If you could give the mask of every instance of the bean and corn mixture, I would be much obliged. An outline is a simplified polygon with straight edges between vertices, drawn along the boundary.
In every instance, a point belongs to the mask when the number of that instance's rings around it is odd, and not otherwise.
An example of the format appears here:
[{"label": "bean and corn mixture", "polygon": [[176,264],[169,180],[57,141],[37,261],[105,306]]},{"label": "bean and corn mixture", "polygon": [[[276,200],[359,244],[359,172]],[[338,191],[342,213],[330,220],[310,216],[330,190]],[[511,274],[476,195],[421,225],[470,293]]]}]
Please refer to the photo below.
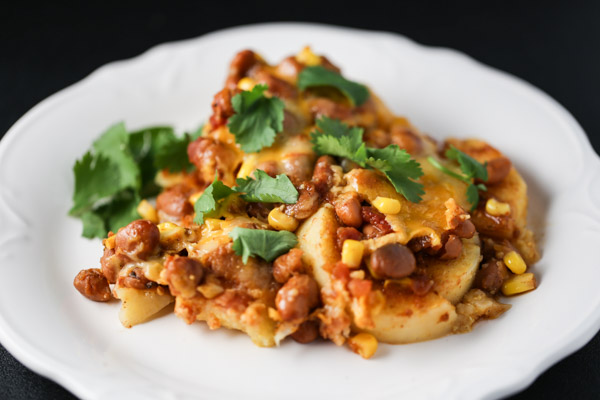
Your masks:
[{"label": "bean and corn mixture", "polygon": [[394,115],[367,87],[344,77],[337,65],[307,48],[273,66],[252,50],[241,50],[231,61],[224,88],[214,96],[210,119],[199,131],[178,136],[168,127],[154,127],[129,133],[121,123],[111,127],[75,165],[75,191],[72,215],[82,219],[85,237],[102,237],[104,249],[99,267],[79,271],[73,285],[84,297],[97,302],[122,301],[120,320],[126,328],[144,322],[174,302],[174,312],[188,324],[204,320],[212,330],[222,327],[243,331],[259,346],[276,346],[288,336],[302,344],[325,338],[368,358],[374,355],[379,342],[410,343],[471,330],[477,319],[497,317],[509,308],[499,299],[536,289],[536,278],[530,269],[539,257],[532,232],[526,228],[527,186],[506,156],[483,140],[450,138],[441,142],[419,131],[405,118]]}]

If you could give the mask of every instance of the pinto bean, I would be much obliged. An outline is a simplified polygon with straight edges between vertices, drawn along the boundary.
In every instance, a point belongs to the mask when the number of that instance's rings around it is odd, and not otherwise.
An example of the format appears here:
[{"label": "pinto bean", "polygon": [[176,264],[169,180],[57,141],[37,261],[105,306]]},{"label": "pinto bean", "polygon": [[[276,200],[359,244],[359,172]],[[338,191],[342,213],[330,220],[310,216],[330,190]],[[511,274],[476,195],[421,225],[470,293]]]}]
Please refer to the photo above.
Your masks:
[{"label": "pinto bean", "polygon": [[225,86],[229,89],[234,90],[237,86],[238,81],[242,78],[248,74],[249,70],[257,64],[259,60],[256,54],[252,51],[247,49],[239,52],[233,59],[230,64]]},{"label": "pinto bean", "polygon": [[101,266],[101,270],[104,276],[105,276],[109,283],[116,283],[118,276],[119,272],[125,264],[131,261],[128,257],[122,254],[116,254],[114,249],[105,248],[103,255],[100,260]]},{"label": "pinto bean", "polygon": [[319,326],[318,322],[314,321],[304,321],[298,328],[291,336],[295,341],[302,344],[306,344],[311,342],[317,339],[319,335]]},{"label": "pinto bean", "polygon": [[338,119],[342,120],[352,118],[352,111],[350,107],[337,103],[332,100],[325,98],[317,98],[309,101],[309,105],[310,111],[312,115],[315,120],[321,118],[322,116],[326,116],[333,119]]},{"label": "pinto bean", "polygon": [[185,185],[176,185],[167,189],[158,195],[156,200],[157,210],[161,211],[170,216],[179,219],[181,219],[187,215],[190,215],[194,213],[194,209],[192,205],[189,201],[190,191]]},{"label": "pinto bean", "polygon": [[120,229],[116,235],[115,239],[116,249],[116,253],[124,254],[131,258],[145,260],[151,255],[159,244],[160,232],[155,224],[146,220],[137,220],[132,222],[125,227]]},{"label": "pinto bean", "polygon": [[336,202],[335,206],[335,210],[336,214],[343,224],[353,227],[358,228],[361,226],[363,221],[361,213],[362,213],[360,201],[356,195],[352,196],[348,196]]},{"label": "pinto bean", "polygon": [[281,98],[289,99],[297,97],[297,91],[295,87],[286,81],[276,77],[267,71],[261,68],[257,68],[252,77],[259,83],[266,84],[268,87],[268,92],[272,93],[272,94]]},{"label": "pinto bean", "polygon": [[204,182],[212,182],[216,172],[221,180],[226,175],[232,174],[232,171],[237,167],[236,162],[236,154],[234,149],[223,143],[207,137],[200,137],[188,145],[187,151],[190,162],[194,164],[198,170],[199,178]]},{"label": "pinto bean", "polygon": [[320,196],[316,189],[315,185],[309,182],[305,182],[298,187],[299,195],[297,203],[288,205],[285,206],[284,210],[286,214],[301,220],[309,217],[317,211],[320,201]]},{"label": "pinto bean", "polygon": [[278,75],[291,78],[296,78],[301,71],[304,67],[300,62],[299,63],[293,55],[284,59],[277,65],[276,70]]},{"label": "pinto bean", "polygon": [[396,243],[392,243],[381,247],[374,251],[370,256],[370,269],[378,278],[385,279],[399,279],[408,276],[413,273],[416,268],[416,260],[413,253],[408,247]]},{"label": "pinto bean", "polygon": [[443,248],[439,257],[440,259],[445,260],[454,259],[459,257],[462,251],[463,246],[461,240],[458,236],[454,235],[450,235]]},{"label": "pinto bean", "polygon": [[482,265],[481,268],[477,273],[474,284],[474,286],[482,289],[494,295],[501,287],[505,279],[507,279],[509,275],[507,268],[502,261],[493,259]]},{"label": "pinto bean", "polygon": [[139,267],[135,267],[130,271],[128,275],[124,276],[119,276],[117,284],[118,286],[140,290],[152,289],[157,286],[157,283],[152,281],[148,280],[144,274],[143,270]]},{"label": "pinto bean", "polygon": [[311,181],[316,185],[317,191],[323,195],[332,187],[333,183],[333,174],[332,165],[334,165],[335,161],[331,156],[322,156],[317,159],[314,169]]},{"label": "pinto bean", "polygon": [[422,139],[413,132],[409,127],[402,125],[392,125],[390,133],[391,142],[398,145],[401,149],[405,149],[409,153],[413,155],[418,154],[422,151],[423,147],[423,143]]},{"label": "pinto bean", "polygon": [[291,277],[287,282],[278,292],[276,296],[276,304],[277,310],[284,321],[289,321],[300,320],[307,317],[312,309],[316,307],[319,303],[319,289],[315,280],[307,275],[299,275]]},{"label": "pinto bean", "polygon": [[455,235],[461,238],[465,238],[468,239],[473,237],[476,231],[476,230],[475,226],[471,220],[466,220],[457,225],[452,231]]},{"label": "pinto bean", "polygon": [[74,286],[82,295],[91,300],[99,302],[105,302],[111,299],[111,293],[108,280],[106,278],[99,269],[87,269],[79,272],[74,279]]},{"label": "pinto bean", "polygon": [[189,257],[175,256],[169,256],[165,263],[165,279],[168,283],[171,293],[176,296],[181,296],[184,298],[190,298],[195,296],[197,292],[196,288],[202,281],[204,277],[204,270],[201,263]]},{"label": "pinto bean", "polygon": [[492,185],[500,182],[505,179],[508,175],[512,167],[512,163],[508,158],[504,157],[499,157],[488,161],[487,164],[488,179],[485,183]]},{"label": "pinto bean", "polygon": [[216,94],[211,105],[213,112],[209,120],[211,126],[213,130],[217,128],[226,124],[228,120],[235,112],[232,106],[231,102],[232,92],[227,87]]},{"label": "pinto bean", "polygon": [[286,155],[281,161],[281,166],[284,174],[288,176],[294,185],[298,185],[303,182],[309,180],[311,176],[313,165],[313,155],[302,153],[292,153]]},{"label": "pinto bean", "polygon": [[361,232],[356,229],[352,227],[339,227],[336,232],[337,240],[337,245],[340,250],[342,249],[344,241],[349,239],[356,240],[362,240],[362,236]]},{"label": "pinto bean", "polygon": [[305,269],[302,260],[302,250],[298,249],[292,249],[287,253],[282,255],[275,259],[273,265],[273,275],[275,280],[280,283],[285,283],[294,275],[304,273]]}]

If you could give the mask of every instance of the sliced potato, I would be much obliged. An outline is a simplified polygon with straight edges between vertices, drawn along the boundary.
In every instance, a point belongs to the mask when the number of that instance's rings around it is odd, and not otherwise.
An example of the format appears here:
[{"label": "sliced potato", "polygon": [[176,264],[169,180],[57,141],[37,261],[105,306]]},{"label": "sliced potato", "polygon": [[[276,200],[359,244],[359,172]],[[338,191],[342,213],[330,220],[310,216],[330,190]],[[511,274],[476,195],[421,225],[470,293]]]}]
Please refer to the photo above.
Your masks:
[{"label": "sliced potato", "polygon": [[119,314],[119,318],[124,327],[129,328],[133,326],[144,322],[160,311],[168,305],[173,302],[174,298],[167,291],[163,291],[160,295],[156,289],[141,290],[121,287],[117,287],[114,291],[117,297],[123,302]]}]

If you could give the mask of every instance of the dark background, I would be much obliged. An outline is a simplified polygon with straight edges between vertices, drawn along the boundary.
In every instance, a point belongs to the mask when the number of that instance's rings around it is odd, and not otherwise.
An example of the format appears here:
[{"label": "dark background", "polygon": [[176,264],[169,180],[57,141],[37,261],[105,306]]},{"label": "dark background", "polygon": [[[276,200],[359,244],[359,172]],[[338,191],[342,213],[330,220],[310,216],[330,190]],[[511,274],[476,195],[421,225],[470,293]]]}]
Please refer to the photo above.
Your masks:
[{"label": "dark background", "polygon": [[[71,4],[14,2],[0,5],[0,137],[20,117],[44,98],[83,78],[105,63],[138,55],[156,44],[193,37],[215,30],[237,25],[273,21],[310,21],[401,33],[423,44],[456,48],[483,62],[527,80],[548,93],[569,110],[584,128],[597,152],[600,148],[600,120],[598,116],[600,84],[600,1],[541,2],[443,2],[421,1],[412,3],[367,1],[354,4],[348,0],[340,3],[329,2],[259,1],[235,4],[231,2],[169,2],[153,4],[149,1],[115,2],[75,2]],[[600,394],[600,334],[586,346],[548,370],[530,387],[514,398],[598,398]],[[0,347],[0,397],[15,399],[67,399],[73,397],[58,385],[29,371]]]}]

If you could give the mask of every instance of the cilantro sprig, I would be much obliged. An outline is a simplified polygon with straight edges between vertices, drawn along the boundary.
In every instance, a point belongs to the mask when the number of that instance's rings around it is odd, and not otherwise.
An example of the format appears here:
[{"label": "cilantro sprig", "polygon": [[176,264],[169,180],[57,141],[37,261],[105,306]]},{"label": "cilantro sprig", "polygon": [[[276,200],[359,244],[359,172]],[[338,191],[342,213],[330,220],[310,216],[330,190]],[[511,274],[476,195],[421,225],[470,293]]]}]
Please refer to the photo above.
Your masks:
[{"label": "cilantro sprig", "polygon": [[237,186],[232,189],[238,193],[242,193],[241,198],[249,202],[256,202],[279,203],[293,204],[297,202],[298,198],[298,192],[287,175],[283,174],[277,175],[274,179],[261,169],[254,170],[255,180],[250,177],[244,178],[238,178],[236,181]]},{"label": "cilantro sprig", "polygon": [[455,172],[442,165],[439,161],[432,157],[428,157],[428,162],[436,168],[448,175],[469,184],[466,191],[467,200],[472,206],[471,211],[475,208],[479,201],[479,191],[487,191],[486,185],[480,183],[476,184],[473,180],[477,179],[486,182],[488,179],[487,168],[486,170],[487,163],[482,164],[473,158],[451,145],[450,148],[445,152],[445,156],[449,159],[458,162],[462,175]]},{"label": "cilantro sprig", "polygon": [[199,225],[203,224],[205,218],[216,217],[220,212],[225,199],[234,194],[239,195],[244,200],[248,202],[281,203],[292,204],[296,203],[299,195],[297,190],[293,185],[289,178],[284,174],[280,174],[273,178],[265,172],[261,170],[254,170],[255,179],[250,177],[244,178],[238,178],[236,181],[237,186],[230,188],[220,181],[215,177],[214,181],[207,187],[195,203],[194,207],[196,215],[193,222]]},{"label": "cilantro sprig", "polygon": [[363,168],[372,168],[378,170],[384,174],[398,192],[411,202],[419,202],[424,192],[423,185],[414,181],[423,175],[420,164],[416,161],[404,150],[395,145],[390,145],[382,149],[367,147],[363,141],[363,129],[358,127],[350,127],[338,120],[322,117],[316,121],[318,130],[311,132],[311,140],[315,152],[320,155],[331,155],[346,158],[356,163]]},{"label": "cilantro sprig", "polygon": [[298,76],[298,87],[302,90],[311,87],[327,86],[336,88],[345,95],[354,106],[359,106],[365,102],[369,96],[369,91],[365,86],[355,82],[346,79],[341,75],[336,72],[321,66],[310,66],[303,69]]},{"label": "cilantro sprig", "polygon": [[153,127],[129,133],[124,124],[120,123],[110,127],[94,142],[90,151],[86,152],[82,158],[76,162],[73,168],[75,184],[73,196],[73,205],[68,214],[83,220],[83,236],[89,238],[97,237],[104,238],[109,230],[116,232],[119,228],[140,217],[136,211],[140,199],[157,195],[160,189],[154,182],[155,174],[164,168],[174,172],[192,169],[187,157],[187,145],[193,138],[188,134],[178,138],[171,127]]},{"label": "cilantro sprig", "polygon": [[243,91],[235,95],[231,101],[235,114],[229,118],[228,127],[231,133],[235,136],[235,140],[244,152],[258,152],[264,147],[268,147],[272,145],[277,134],[283,130],[284,108],[284,102],[280,99],[276,97],[268,97],[263,94],[268,89],[268,85],[260,84],[255,86],[251,91]]},{"label": "cilantro sprig", "polygon": [[236,254],[242,257],[243,262],[246,264],[250,256],[257,256],[269,262],[281,255],[286,253],[298,243],[296,235],[287,231],[278,231],[251,229],[236,227],[228,234],[233,240],[233,248]]}]

